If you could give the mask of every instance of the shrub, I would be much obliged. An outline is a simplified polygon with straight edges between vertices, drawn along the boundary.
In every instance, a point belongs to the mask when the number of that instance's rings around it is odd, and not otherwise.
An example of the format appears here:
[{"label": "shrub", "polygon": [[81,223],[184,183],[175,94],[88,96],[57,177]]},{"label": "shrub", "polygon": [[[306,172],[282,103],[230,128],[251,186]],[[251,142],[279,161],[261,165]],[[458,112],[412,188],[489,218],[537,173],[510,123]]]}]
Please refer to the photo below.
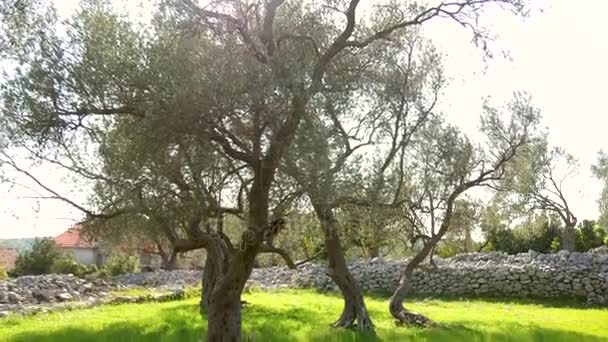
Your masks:
[{"label": "shrub", "polygon": [[488,237],[490,243],[496,250],[506,252],[510,254],[514,254],[533,250],[542,253],[548,253],[552,251],[556,248],[555,241],[561,241],[561,230],[557,223],[543,218],[540,218],[534,221],[522,224],[513,229],[501,229],[494,232]]},{"label": "shrub", "polygon": [[30,250],[19,254],[15,262],[15,267],[12,272],[15,276],[28,275],[50,274],[53,263],[63,255],[56,246],[54,241],[48,237],[43,239],[35,239]]},{"label": "shrub", "polygon": [[561,246],[560,241],[561,240],[557,237],[555,237],[551,243],[551,252],[555,253],[559,251]]},{"label": "shrub", "polygon": [[604,240],[608,235],[605,229],[597,225],[595,221],[587,220],[583,220],[581,224],[577,227],[576,234],[575,247],[577,251],[581,252],[585,252],[591,249],[599,247],[604,244]]},{"label": "shrub", "polygon": [[63,254],[56,259],[53,263],[51,267],[51,272],[61,274],[72,274],[76,276],[81,277],[87,274],[87,268],[83,265],[77,262],[73,255],[69,254]]},{"label": "shrub", "polygon": [[442,243],[438,244],[435,250],[435,254],[442,258],[449,258],[454,256],[460,253],[461,252],[459,248],[453,244],[447,243]]},{"label": "shrub", "polygon": [[97,266],[98,265],[93,264],[89,265],[86,271],[86,274],[98,273],[99,271],[99,270]]},{"label": "shrub", "polygon": [[115,253],[117,254],[112,254],[105,264],[100,272],[100,276],[113,276],[125,273],[138,272],[140,264],[138,256],[124,254],[120,253]]},{"label": "shrub", "polygon": [[4,269],[2,265],[0,265],[0,280],[4,280],[8,279],[9,276],[8,275],[5,269]]}]

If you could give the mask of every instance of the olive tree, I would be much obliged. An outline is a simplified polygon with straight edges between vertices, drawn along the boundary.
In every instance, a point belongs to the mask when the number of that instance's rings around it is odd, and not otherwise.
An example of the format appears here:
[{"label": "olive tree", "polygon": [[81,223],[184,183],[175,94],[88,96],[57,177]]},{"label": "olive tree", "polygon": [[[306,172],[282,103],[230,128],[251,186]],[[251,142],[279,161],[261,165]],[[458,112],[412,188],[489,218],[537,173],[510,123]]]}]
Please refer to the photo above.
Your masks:
[{"label": "olive tree", "polygon": [[[352,241],[354,237],[368,233],[376,235],[382,234],[383,229],[396,215],[390,215],[391,209],[373,207],[373,203],[384,203],[388,198],[380,198],[373,188],[360,188],[361,178],[373,178],[387,167],[387,161],[376,161],[366,168],[361,166],[367,162],[361,150],[389,146],[386,160],[390,159],[408,144],[412,136],[428,117],[437,102],[438,94],[444,81],[438,53],[421,38],[418,30],[412,30],[406,34],[396,36],[392,43],[377,48],[385,51],[381,54],[376,53],[368,55],[356,64],[354,59],[350,64],[352,69],[357,69],[359,80],[348,87],[344,87],[344,76],[337,72],[326,77],[325,87],[319,92],[323,97],[317,116],[305,120],[300,126],[290,154],[286,159],[285,172],[293,177],[306,195],[319,220],[324,236],[328,262],[327,274],[332,278],[342,292],[345,303],[343,313],[333,326],[350,327],[356,322],[360,330],[370,329],[372,324],[368,314],[360,287],[347,267],[341,235]],[[368,219],[357,218],[351,213],[359,211],[378,216],[380,210],[385,211],[382,222],[371,223]],[[362,207],[352,200],[356,198],[365,198],[366,204]],[[340,226],[352,226],[341,232]],[[378,245],[370,245],[373,251]]]},{"label": "olive tree", "polygon": [[575,248],[575,242],[577,218],[574,214],[563,188],[563,184],[578,171],[578,161],[563,149],[558,147],[550,148],[545,138],[535,144],[528,146],[516,159],[512,166],[507,170],[507,174],[504,178],[496,187],[501,202],[506,205],[512,207],[515,211],[527,213],[533,211],[547,211],[558,215],[564,224],[561,242],[561,248],[573,252]]},{"label": "olive tree", "polygon": [[399,284],[389,301],[389,309],[392,316],[403,324],[426,325],[431,323],[426,317],[411,312],[404,308],[403,302],[410,288],[412,274],[415,268],[426,259],[449,230],[458,228],[451,221],[456,219],[458,200],[470,189],[493,184],[503,178],[508,167],[515,157],[527,146],[535,142],[537,138],[536,126],[539,120],[539,113],[524,96],[517,96],[506,108],[507,113],[502,113],[496,108],[486,106],[482,118],[482,131],[486,138],[479,144],[474,144],[455,127],[445,124],[440,117],[435,117],[427,124],[407,150],[408,158],[395,169],[396,173],[405,175],[408,184],[401,197],[405,217],[410,226],[413,241],[420,241],[422,246],[402,270]]},{"label": "olive tree", "polygon": [[[313,2],[285,1],[213,1],[203,7],[189,0],[164,1],[158,8],[150,25],[139,25],[108,10],[103,4],[85,3],[75,17],[63,23],[50,10],[30,44],[16,46],[6,54],[19,65],[3,86],[3,132],[12,146],[32,154],[32,158],[89,163],[100,155],[89,147],[99,145],[99,133],[111,130],[122,118],[135,127],[145,120],[169,127],[186,137],[203,141],[217,151],[226,164],[244,168],[250,176],[243,191],[245,228],[229,257],[218,259],[220,274],[210,290],[207,340],[241,340],[241,293],[260,252],[281,252],[270,243],[282,226],[281,210],[273,211],[271,196],[282,164],[304,120],[316,116],[319,97],[330,75],[342,74],[345,87],[358,81],[360,76],[349,77],[350,61],[392,40],[393,36],[437,17],[449,18],[472,30],[475,38],[483,38],[484,31],[478,28],[477,21],[487,4],[500,4],[521,13],[524,4],[519,0],[466,0],[427,6],[414,3],[382,3],[372,7],[367,21],[358,15],[359,0]],[[197,233],[184,243],[220,253],[227,242],[222,237],[195,229]],[[54,197],[65,201],[86,213],[88,218],[107,219],[114,215],[89,208],[40,183]],[[4,153],[9,166],[18,167],[15,159]],[[201,224],[196,214],[190,221],[193,228]]]}]

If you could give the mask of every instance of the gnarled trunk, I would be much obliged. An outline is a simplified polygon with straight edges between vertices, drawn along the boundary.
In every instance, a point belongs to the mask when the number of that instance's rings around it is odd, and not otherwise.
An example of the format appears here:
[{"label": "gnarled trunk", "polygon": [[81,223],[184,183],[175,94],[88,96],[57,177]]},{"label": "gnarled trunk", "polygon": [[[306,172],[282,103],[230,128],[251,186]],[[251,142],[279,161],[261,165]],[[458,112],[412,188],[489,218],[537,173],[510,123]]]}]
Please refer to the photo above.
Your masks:
[{"label": "gnarled trunk", "polygon": [[206,248],[207,253],[203,272],[201,290],[200,313],[203,314],[207,312],[209,308],[213,291],[222,278],[228,267],[231,255],[229,249],[220,236],[217,236]]},{"label": "gnarled trunk", "polygon": [[[259,246],[264,236],[264,230],[268,228],[269,193],[274,171],[261,161],[254,169],[255,177],[249,195],[250,204],[247,230],[243,234],[239,248],[233,252],[228,261],[224,266],[224,270],[212,290],[207,313],[208,320],[207,341],[241,341],[241,296],[245,285],[253,269]],[[225,256],[224,249],[219,250]],[[216,246],[223,246],[219,242]]]},{"label": "gnarled trunk", "polygon": [[250,249],[236,252],[230,263],[229,268],[215,286],[213,290],[208,309],[208,322],[207,341],[240,341],[242,333],[241,328],[241,294],[253,268],[253,261],[255,257],[255,252]]},{"label": "gnarled trunk", "polygon": [[334,281],[340,290],[344,299],[344,306],[343,311],[340,317],[332,326],[336,327],[349,328],[354,326],[355,321],[360,331],[373,329],[373,325],[365,304],[361,289],[348,268],[340,241],[336,219],[331,209],[320,205],[314,205],[318,217],[320,221],[324,236],[328,259],[328,268],[327,273]]},{"label": "gnarled trunk", "polygon": [[236,342],[241,340],[241,308],[240,295],[233,297],[216,298],[211,304],[209,308],[208,319],[208,328],[206,341],[220,342],[227,341]]},{"label": "gnarled trunk", "polygon": [[411,278],[414,270],[431,252],[440,238],[434,237],[430,242],[425,244],[420,252],[414,256],[410,262],[404,268],[401,273],[400,281],[398,286],[389,300],[389,310],[392,316],[396,319],[399,324],[407,325],[411,325],[423,327],[435,325],[432,321],[424,316],[408,310],[402,305],[411,287]]}]

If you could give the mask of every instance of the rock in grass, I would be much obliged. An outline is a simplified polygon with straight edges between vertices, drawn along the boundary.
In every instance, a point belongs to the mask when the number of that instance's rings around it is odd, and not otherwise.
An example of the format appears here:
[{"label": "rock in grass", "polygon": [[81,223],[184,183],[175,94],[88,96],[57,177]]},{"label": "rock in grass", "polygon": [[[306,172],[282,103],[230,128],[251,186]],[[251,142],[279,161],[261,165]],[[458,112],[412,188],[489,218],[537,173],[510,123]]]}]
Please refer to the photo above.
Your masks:
[{"label": "rock in grass", "polygon": [[66,292],[62,293],[56,295],[57,299],[59,299],[61,301],[68,301],[73,300],[73,296]]}]

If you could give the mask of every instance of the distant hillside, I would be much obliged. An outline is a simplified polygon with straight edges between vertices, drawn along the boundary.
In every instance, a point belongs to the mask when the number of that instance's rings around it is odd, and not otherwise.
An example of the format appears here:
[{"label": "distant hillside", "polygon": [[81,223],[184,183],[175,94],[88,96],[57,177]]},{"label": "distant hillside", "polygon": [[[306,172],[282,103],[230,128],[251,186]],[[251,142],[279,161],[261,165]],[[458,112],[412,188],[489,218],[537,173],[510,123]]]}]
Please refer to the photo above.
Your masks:
[{"label": "distant hillside", "polygon": [[0,239],[0,247],[11,248],[15,248],[20,251],[29,249],[35,239],[33,238],[21,238],[19,239]]}]

